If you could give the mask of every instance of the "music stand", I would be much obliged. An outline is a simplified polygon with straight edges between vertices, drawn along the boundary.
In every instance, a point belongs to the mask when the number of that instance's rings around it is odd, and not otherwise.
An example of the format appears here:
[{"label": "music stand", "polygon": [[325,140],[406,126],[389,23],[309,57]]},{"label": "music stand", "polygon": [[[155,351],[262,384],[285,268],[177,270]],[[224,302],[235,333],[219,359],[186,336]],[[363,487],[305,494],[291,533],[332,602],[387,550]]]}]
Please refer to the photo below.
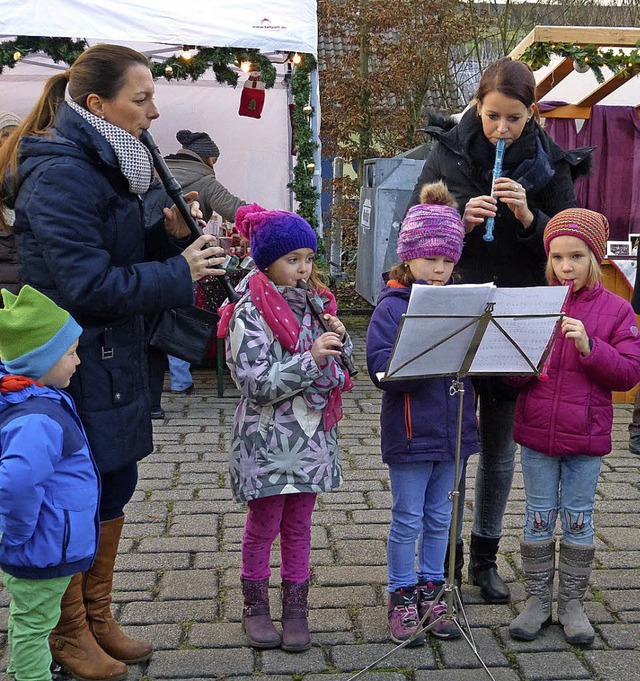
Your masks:
[{"label": "music stand", "polygon": [[[487,285],[472,285],[437,287],[414,284],[407,312],[402,318],[387,370],[379,379],[385,381],[453,375],[450,396],[458,395],[458,408],[454,486],[448,497],[452,500],[452,515],[449,533],[449,558],[447,578],[411,637],[351,677],[351,681],[373,668],[402,648],[411,644],[418,635],[429,630],[439,621],[448,620],[454,623],[491,680],[495,679],[478,652],[464,608],[459,588],[455,583],[456,531],[458,515],[459,487],[464,391],[463,376],[507,374],[540,375],[560,328],[559,322],[563,315],[562,309],[569,289],[565,287],[534,287],[526,289],[502,289]],[[448,611],[425,626],[435,606],[444,597]],[[416,352],[414,339],[420,337],[424,348]],[[500,359],[490,356],[500,352]],[[427,315],[423,309],[431,310]]]}]

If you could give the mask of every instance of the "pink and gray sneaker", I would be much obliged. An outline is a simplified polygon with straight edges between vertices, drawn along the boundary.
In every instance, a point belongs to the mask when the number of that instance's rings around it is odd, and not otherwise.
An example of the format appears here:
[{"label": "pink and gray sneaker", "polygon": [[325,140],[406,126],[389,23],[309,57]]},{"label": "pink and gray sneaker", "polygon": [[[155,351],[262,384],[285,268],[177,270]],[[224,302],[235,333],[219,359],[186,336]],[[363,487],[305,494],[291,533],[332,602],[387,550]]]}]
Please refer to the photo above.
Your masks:
[{"label": "pink and gray sneaker", "polygon": [[[414,587],[409,588],[401,588],[389,594],[388,605],[388,619],[391,638],[394,643],[400,644],[410,639],[418,627],[420,620],[418,613],[418,595]],[[425,641],[425,636],[422,631],[407,645],[412,646],[424,645]]]},{"label": "pink and gray sneaker", "polygon": [[[425,627],[434,622],[433,626],[428,630],[436,637],[442,639],[456,639],[461,636],[461,632],[457,624],[453,620],[446,618],[447,612],[447,605],[442,595],[439,600],[434,606],[426,621],[422,622]],[[440,581],[432,582],[430,581],[425,583],[419,583],[416,588],[419,619],[422,619],[433,603],[444,582]]]}]

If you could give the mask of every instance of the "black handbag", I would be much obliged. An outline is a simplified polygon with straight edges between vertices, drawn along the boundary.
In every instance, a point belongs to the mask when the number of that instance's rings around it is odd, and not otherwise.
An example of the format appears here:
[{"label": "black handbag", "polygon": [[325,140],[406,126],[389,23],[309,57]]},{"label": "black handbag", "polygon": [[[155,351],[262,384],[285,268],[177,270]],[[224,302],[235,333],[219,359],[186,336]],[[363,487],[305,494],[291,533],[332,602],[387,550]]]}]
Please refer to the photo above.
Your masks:
[{"label": "black handbag", "polygon": [[191,305],[190,306],[176,307],[162,312],[157,317],[149,338],[149,345],[165,353],[179,358],[195,365],[200,365],[204,363],[210,345],[216,333],[219,317],[216,313]]}]

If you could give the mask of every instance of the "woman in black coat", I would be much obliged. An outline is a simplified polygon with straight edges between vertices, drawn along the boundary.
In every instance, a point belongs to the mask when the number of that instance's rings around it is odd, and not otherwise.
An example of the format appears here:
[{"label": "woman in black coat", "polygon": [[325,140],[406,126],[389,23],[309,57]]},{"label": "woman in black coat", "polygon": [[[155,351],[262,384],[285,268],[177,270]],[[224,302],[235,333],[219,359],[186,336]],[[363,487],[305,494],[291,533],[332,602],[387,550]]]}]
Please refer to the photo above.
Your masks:
[{"label": "woman in black coat", "polygon": [[[145,661],[152,653],[152,645],[126,637],[112,617],[110,606],[114,564],[124,520],[124,507],[133,494],[137,481],[137,461],[151,453],[153,445],[149,402],[144,317],[172,307],[193,304],[192,282],[207,274],[221,274],[222,249],[211,246],[212,236],[202,236],[189,246],[189,230],[175,207],[165,209],[163,219],[145,231],[141,195],[148,189],[153,171],[151,156],[139,137],[159,115],[154,102],[154,85],[147,58],[130,48],[102,44],[85,51],[67,71],[48,79],[41,97],[16,134],[0,149],[0,177],[11,190],[15,215],[14,229],[24,281],[45,294],[71,313],[84,330],[77,351],[81,361],[70,387],[101,474],[101,536],[95,563],[86,574],[74,576],[63,599],[60,622],[50,637],[53,658],[82,679],[121,679],[127,674],[126,662]],[[84,500],[70,497],[67,501],[70,512]],[[192,214],[200,216],[197,203],[192,204]]]},{"label": "woman in black coat", "polygon": [[[505,57],[491,64],[482,75],[474,105],[466,111],[457,125],[449,121],[426,128],[437,141],[426,161],[413,193],[410,205],[418,204],[420,188],[426,183],[443,180],[458,202],[465,226],[466,238],[458,268],[464,283],[494,282],[497,286],[516,287],[544,285],[546,258],[542,237],[548,219],[563,209],[576,206],[573,178],[586,170],[591,149],[564,151],[555,144],[536,120],[535,79],[528,65]],[[476,484],[469,568],[470,582],[480,586],[482,596],[489,602],[507,602],[510,598],[510,592],[496,571],[496,557],[502,530],[502,521],[511,487],[515,462],[515,445],[511,436],[516,394],[500,380],[489,377],[474,382],[479,399],[481,450]],[[501,138],[506,141],[502,175],[492,186],[492,174],[496,153],[496,141]],[[460,580],[462,565],[461,522],[457,532],[456,574]],[[493,241],[485,241],[485,220],[494,216]],[[464,504],[464,476],[460,500]]]}]

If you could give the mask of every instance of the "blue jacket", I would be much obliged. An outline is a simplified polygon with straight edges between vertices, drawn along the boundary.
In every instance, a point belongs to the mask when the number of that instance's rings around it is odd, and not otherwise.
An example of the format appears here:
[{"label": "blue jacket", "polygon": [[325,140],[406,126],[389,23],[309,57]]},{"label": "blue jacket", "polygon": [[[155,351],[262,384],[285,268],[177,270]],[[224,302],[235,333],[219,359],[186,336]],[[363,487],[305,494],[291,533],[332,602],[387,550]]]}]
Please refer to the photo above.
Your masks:
[{"label": "blue jacket", "polygon": [[[401,381],[378,382],[376,374],[385,370],[388,364],[402,316],[407,310],[411,288],[395,288],[390,281],[380,294],[368,328],[366,345],[367,349],[367,365],[370,377],[376,385],[384,391],[381,410],[381,447],[383,461],[388,464],[395,464],[422,461],[450,461],[455,459],[457,440],[459,396],[449,393],[453,377],[438,377]],[[478,451],[477,420],[474,405],[474,394],[471,382],[468,378],[463,378],[464,393],[461,453],[463,459]]]},{"label": "blue jacket", "polygon": [[144,315],[153,315],[169,307],[193,304],[193,290],[188,264],[159,222],[145,231],[141,198],[130,192],[111,145],[90,124],[64,103],[56,115],[52,136],[26,137],[20,143],[14,226],[23,280],[69,311],[84,330],[77,349],[81,361],[69,388],[85,427],[99,469],[103,472],[115,470],[146,456],[153,450],[149,400]]},{"label": "blue jacket", "polygon": [[[82,425],[75,411],[73,400],[61,390],[33,385],[21,390],[0,395],[0,568],[13,576],[26,579],[47,579],[70,575],[87,570],[94,561],[99,535],[98,499],[100,490],[98,472]],[[0,364],[0,375],[7,374]]]}]

